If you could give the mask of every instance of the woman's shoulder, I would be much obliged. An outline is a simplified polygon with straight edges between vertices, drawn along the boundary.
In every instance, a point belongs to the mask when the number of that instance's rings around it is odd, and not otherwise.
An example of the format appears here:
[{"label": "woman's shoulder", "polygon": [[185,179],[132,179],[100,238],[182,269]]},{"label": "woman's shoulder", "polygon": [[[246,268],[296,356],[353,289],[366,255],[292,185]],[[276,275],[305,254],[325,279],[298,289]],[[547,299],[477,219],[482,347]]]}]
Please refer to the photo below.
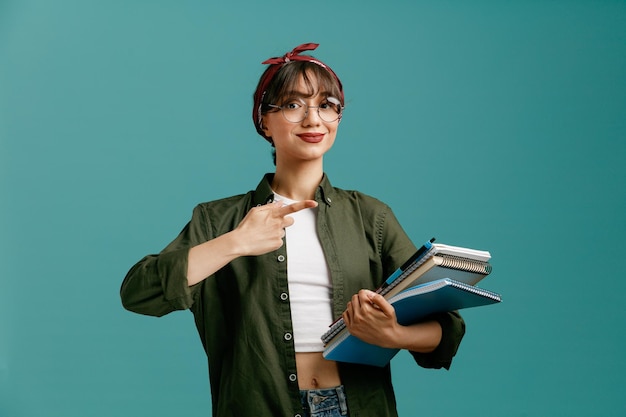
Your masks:
[{"label": "woman's shoulder", "polygon": [[220,198],[213,200],[207,201],[199,203],[198,206],[207,207],[215,207],[230,206],[239,204],[243,203],[246,199],[252,192],[240,194]]},{"label": "woman's shoulder", "polygon": [[205,210],[223,210],[224,208],[242,206],[248,204],[250,201],[251,191],[244,194],[238,194],[226,197],[219,198],[215,200],[205,201],[198,204],[197,207],[201,208]]},{"label": "woman's shoulder", "polygon": [[226,218],[233,216],[237,217],[248,211],[251,203],[251,196],[252,192],[248,192],[249,193],[235,195],[221,198],[209,201],[202,202],[196,205],[194,209],[194,213],[200,213],[204,216],[211,218],[211,219]]},{"label": "woman's shoulder", "polygon": [[385,202],[380,199],[369,194],[355,189],[346,189],[334,188],[335,194],[333,200],[345,213],[359,213],[359,217],[372,219],[376,222],[385,222],[386,219],[394,216],[392,208]]},{"label": "woman's shoulder", "polygon": [[339,198],[348,202],[358,203],[360,205],[374,209],[389,209],[389,206],[383,201],[378,198],[364,192],[357,190],[351,189],[347,189],[335,188],[334,190]]}]

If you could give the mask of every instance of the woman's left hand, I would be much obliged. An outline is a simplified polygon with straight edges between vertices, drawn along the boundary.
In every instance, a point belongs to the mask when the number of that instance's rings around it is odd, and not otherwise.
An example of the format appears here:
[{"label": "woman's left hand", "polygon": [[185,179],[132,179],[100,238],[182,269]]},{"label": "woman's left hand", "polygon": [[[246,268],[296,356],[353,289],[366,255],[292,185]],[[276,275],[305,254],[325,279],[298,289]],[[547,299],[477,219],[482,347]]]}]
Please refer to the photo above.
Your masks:
[{"label": "woman's left hand", "polygon": [[399,338],[402,331],[402,326],[397,323],[395,311],[393,307],[384,297],[377,293],[372,291],[363,289],[353,296],[342,316],[345,323],[350,333],[351,334],[368,343],[384,347],[393,348],[399,348]]},{"label": "woman's left hand", "polygon": [[348,330],[351,334],[368,343],[387,348],[407,349],[416,352],[428,353],[437,348],[442,338],[442,327],[436,320],[430,320],[406,326],[398,324],[394,308],[381,294],[368,290],[362,290],[353,296],[342,316]]}]

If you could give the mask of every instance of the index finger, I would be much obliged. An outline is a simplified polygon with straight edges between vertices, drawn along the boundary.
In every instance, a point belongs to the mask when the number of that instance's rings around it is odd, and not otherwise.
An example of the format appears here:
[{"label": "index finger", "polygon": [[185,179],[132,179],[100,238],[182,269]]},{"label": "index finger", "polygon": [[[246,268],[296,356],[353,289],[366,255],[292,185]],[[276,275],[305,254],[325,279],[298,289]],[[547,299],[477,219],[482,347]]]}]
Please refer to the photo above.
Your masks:
[{"label": "index finger", "polygon": [[302,201],[296,202],[292,204],[280,207],[276,212],[276,214],[283,217],[290,214],[297,212],[304,209],[317,207],[318,203],[313,200],[304,200]]}]

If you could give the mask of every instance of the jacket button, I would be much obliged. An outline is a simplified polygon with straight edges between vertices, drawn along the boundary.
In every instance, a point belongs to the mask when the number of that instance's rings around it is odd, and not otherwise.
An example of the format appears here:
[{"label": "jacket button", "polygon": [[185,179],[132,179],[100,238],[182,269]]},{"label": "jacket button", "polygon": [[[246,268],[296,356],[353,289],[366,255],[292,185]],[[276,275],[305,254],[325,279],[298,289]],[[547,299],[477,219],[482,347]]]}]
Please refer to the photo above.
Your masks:
[{"label": "jacket button", "polygon": [[288,294],[285,292],[284,292],[280,294],[280,298],[282,301],[286,301],[288,298]]},{"label": "jacket button", "polygon": [[291,382],[295,382],[297,379],[297,378],[296,374],[291,374],[289,375],[289,379]]},{"label": "jacket button", "polygon": [[291,333],[288,332],[284,334],[284,338],[287,342],[288,341],[292,340],[292,336],[293,337]]},{"label": "jacket button", "polygon": [[280,262],[284,262],[285,260],[285,256],[283,255],[279,255],[277,258],[278,261]]}]

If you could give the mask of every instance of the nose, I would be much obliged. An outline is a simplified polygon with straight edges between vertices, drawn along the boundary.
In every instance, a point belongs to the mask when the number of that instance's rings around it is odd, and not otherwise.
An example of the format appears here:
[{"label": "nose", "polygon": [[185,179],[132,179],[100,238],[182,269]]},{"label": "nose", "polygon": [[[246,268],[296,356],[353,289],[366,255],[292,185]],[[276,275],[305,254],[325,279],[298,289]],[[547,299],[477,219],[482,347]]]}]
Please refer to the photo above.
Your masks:
[{"label": "nose", "polygon": [[319,115],[319,106],[307,106],[307,111],[306,111],[304,120],[301,122],[305,125],[318,125],[321,123],[321,119]]}]

